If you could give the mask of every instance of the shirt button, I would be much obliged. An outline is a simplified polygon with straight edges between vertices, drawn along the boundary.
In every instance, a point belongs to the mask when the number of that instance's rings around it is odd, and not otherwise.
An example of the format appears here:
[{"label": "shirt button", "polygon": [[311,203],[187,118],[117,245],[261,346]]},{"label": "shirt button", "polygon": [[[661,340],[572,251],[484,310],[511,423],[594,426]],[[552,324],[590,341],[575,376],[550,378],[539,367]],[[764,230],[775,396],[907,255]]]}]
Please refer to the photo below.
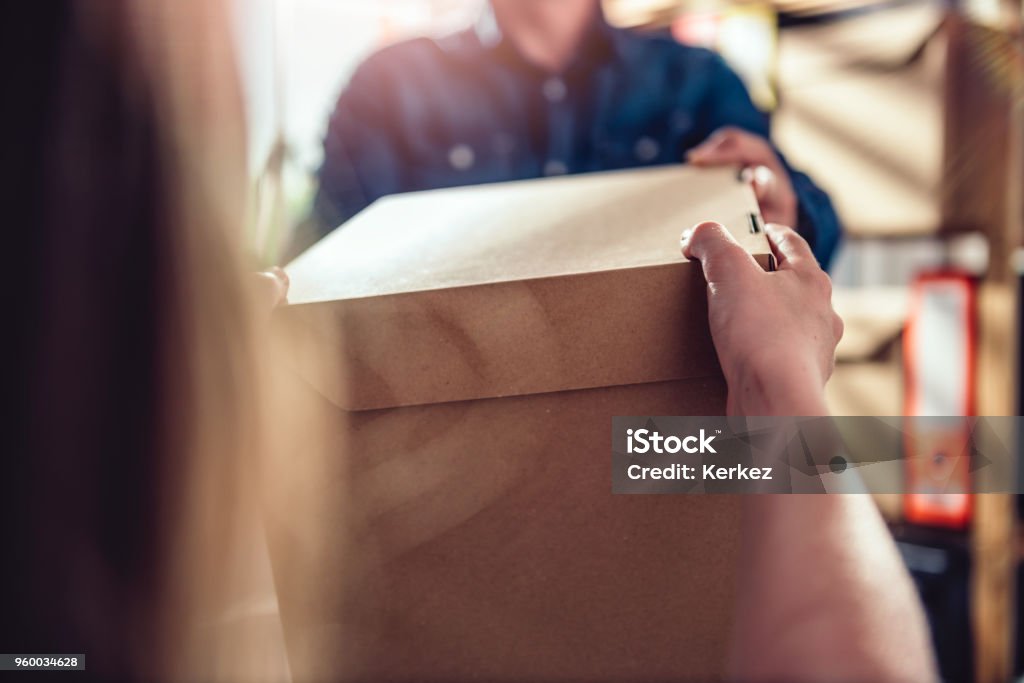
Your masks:
[{"label": "shirt button", "polygon": [[657,141],[648,136],[643,136],[637,140],[634,146],[634,153],[636,158],[643,162],[649,162],[655,159],[660,151],[660,147]]},{"label": "shirt button", "polygon": [[542,90],[545,97],[548,101],[554,103],[562,101],[567,96],[567,87],[565,83],[561,78],[555,77],[550,77],[543,83]]},{"label": "shirt button", "polygon": [[544,176],[553,176],[564,175],[569,171],[565,163],[559,160],[548,160],[544,166],[543,170]]},{"label": "shirt button", "polygon": [[516,144],[515,138],[511,134],[505,133],[498,133],[492,138],[493,148],[496,153],[501,156],[506,156],[510,154],[514,151]]},{"label": "shirt button", "polygon": [[676,133],[680,133],[688,131],[692,127],[693,121],[692,117],[685,111],[676,111],[671,118],[671,124],[673,129]]},{"label": "shirt button", "polygon": [[450,149],[448,155],[449,162],[454,169],[462,171],[470,169],[475,162],[475,154],[473,150],[469,145],[463,144],[457,144]]}]

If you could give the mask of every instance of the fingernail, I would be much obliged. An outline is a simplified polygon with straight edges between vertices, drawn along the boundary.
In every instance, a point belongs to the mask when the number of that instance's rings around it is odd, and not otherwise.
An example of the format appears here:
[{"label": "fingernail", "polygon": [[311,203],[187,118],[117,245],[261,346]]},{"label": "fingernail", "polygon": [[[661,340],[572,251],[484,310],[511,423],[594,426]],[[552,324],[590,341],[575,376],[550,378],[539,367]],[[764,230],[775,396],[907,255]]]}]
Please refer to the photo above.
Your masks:
[{"label": "fingernail", "polygon": [[758,185],[767,186],[773,181],[773,172],[767,166],[759,165],[751,170],[751,176],[752,182]]},{"label": "fingernail", "polygon": [[693,233],[693,228],[688,228],[682,232],[680,239],[680,243],[685,245],[690,239]]}]

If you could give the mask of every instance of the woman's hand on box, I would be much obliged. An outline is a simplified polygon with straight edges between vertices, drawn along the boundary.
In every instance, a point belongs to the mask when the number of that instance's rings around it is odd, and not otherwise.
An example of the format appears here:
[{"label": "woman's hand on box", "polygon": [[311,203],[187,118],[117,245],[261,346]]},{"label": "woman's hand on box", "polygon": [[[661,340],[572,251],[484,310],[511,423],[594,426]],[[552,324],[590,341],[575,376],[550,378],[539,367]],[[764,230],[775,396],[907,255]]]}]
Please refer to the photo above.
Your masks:
[{"label": "woman's hand on box", "polygon": [[[849,680],[938,681],[924,613],[911,580],[874,502],[866,495],[755,495],[743,497],[742,548],[729,675],[738,680],[819,680],[832,676]],[[729,414],[810,416],[826,414],[823,388],[833,368],[835,347],[843,333],[843,324],[831,307],[831,282],[818,265],[806,241],[789,228],[769,224],[766,231],[779,264],[776,272],[765,272],[720,224],[702,223],[682,235],[683,255],[699,260],[708,283],[709,322],[715,346],[728,383]],[[798,569],[813,563],[828,581],[809,581]]]},{"label": "woman's hand on box", "polygon": [[698,166],[715,166],[732,165],[741,167],[741,177],[752,185],[765,221],[786,225],[796,225],[798,201],[787,171],[769,142],[762,137],[735,127],[726,127],[717,131],[687,154],[687,161]]},{"label": "woman's hand on box", "polygon": [[715,347],[729,387],[728,410],[730,414],[761,415],[826,415],[823,388],[833,369],[835,349],[844,329],[831,304],[831,283],[827,274],[819,267],[807,242],[790,228],[771,224],[765,229],[779,266],[775,272],[765,272],[725,228],[714,222],[704,222],[683,233],[681,241],[684,256],[700,261],[708,286],[709,321]]}]

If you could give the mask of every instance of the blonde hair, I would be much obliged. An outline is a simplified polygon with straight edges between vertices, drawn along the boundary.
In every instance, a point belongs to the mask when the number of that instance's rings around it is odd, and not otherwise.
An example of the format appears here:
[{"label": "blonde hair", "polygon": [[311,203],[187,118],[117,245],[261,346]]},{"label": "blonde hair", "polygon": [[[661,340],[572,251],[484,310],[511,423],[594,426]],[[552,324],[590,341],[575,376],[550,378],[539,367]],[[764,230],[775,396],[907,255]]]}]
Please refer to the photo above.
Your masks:
[{"label": "blonde hair", "polygon": [[208,0],[147,0],[123,3],[129,25],[130,54],[135,53],[141,76],[152,92],[167,203],[169,232],[167,262],[173,269],[164,294],[165,336],[161,355],[165,384],[161,415],[163,447],[168,449],[163,485],[175,488],[167,497],[174,509],[168,515],[166,572],[158,600],[158,675],[172,680],[233,677],[211,628],[224,604],[234,543],[246,513],[251,515],[252,472],[266,439],[261,432],[266,387],[257,345],[257,307],[244,283],[248,271],[242,248],[245,207],[245,127],[239,83],[235,72],[225,4]]},{"label": "blonde hair", "polygon": [[[169,550],[157,600],[158,653],[152,662],[139,662],[138,672],[169,680],[271,680],[260,646],[219,626],[236,573],[238,541],[259,516],[259,493],[269,468],[288,460],[270,457],[274,449],[290,451],[300,446],[307,455],[323,445],[322,435],[304,419],[304,441],[293,431],[304,405],[270,369],[268,358],[271,348],[264,302],[254,301],[254,289],[246,286],[253,269],[243,250],[247,184],[244,117],[226,4],[218,0],[140,0],[121,2],[128,28],[129,53],[137,60],[135,75],[153,98],[170,230],[166,260],[172,270],[162,299],[166,324],[161,356],[166,385],[162,403],[163,446],[167,451],[164,485],[172,488],[165,541]],[[287,342],[278,341],[277,353],[287,354]]]},{"label": "blonde hair", "polygon": [[[282,669],[265,667],[266,641],[226,623],[225,612],[248,568],[239,564],[239,546],[253,537],[266,500],[293,519],[312,519],[313,501],[290,501],[277,484],[299,474],[315,476],[327,443],[316,413],[307,413],[307,395],[281,367],[301,353],[289,340],[271,337],[266,302],[258,302],[243,235],[247,198],[244,118],[227,13],[223,0],[57,0],[0,9],[4,48],[19,60],[10,107],[12,137],[0,159],[19,201],[7,203],[12,282],[18,291],[6,308],[5,356],[14,363],[2,386],[13,409],[5,426],[5,452],[12,454],[0,483],[0,537],[12,551],[0,566],[0,588],[5,608],[0,637],[12,651],[30,652],[39,647],[86,653],[87,677],[104,680],[281,680]],[[315,526],[302,523],[296,556],[324,539]],[[300,589],[312,563],[287,574]]]}]

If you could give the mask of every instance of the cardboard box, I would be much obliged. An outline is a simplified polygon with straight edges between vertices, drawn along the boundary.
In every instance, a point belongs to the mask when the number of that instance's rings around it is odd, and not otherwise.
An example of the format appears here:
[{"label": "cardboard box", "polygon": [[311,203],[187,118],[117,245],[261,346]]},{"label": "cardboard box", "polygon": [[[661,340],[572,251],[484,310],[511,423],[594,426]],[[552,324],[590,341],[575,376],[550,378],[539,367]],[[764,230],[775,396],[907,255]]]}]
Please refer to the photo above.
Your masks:
[{"label": "cardboard box", "polygon": [[383,199],[303,254],[287,268],[292,280],[288,317],[313,332],[336,364],[326,379],[318,367],[315,386],[342,408],[358,410],[670,380],[715,374],[716,358],[707,327],[705,284],[699,267],[681,258],[678,241],[681,231],[703,220],[719,220],[767,269],[771,257],[753,192],[728,169],[706,170],[675,166],[406,194]]},{"label": "cardboard box", "polygon": [[[771,257],[751,190],[730,172],[670,167],[405,195],[381,201],[290,265],[292,305],[283,311],[282,322],[331,358],[329,370],[306,366],[298,373],[335,429],[336,449],[324,464],[294,468],[269,513],[271,548],[288,646],[297,680],[711,680],[723,673],[730,621],[738,528],[738,500],[727,496],[612,496],[610,477],[610,423],[615,414],[722,414],[726,394],[707,328],[705,285],[699,268],[679,256],[678,233],[703,219],[720,220],[766,268]],[[310,529],[329,530],[335,539],[319,539]]]}]

